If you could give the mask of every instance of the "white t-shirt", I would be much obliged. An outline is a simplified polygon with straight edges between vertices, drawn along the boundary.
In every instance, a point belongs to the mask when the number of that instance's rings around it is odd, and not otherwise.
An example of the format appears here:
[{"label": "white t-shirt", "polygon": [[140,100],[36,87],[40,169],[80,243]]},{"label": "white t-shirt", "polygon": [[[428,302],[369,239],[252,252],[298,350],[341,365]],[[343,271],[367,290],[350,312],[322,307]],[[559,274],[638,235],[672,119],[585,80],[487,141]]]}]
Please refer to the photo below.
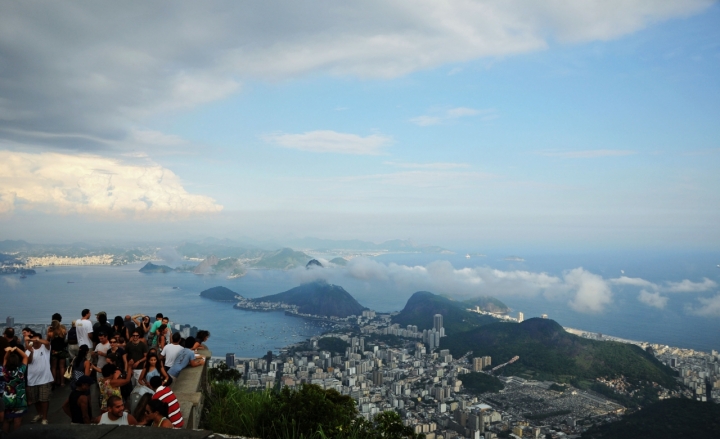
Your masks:
[{"label": "white t-shirt", "polygon": [[128,412],[123,412],[122,416],[116,420],[110,420],[107,412],[103,413],[98,424],[101,425],[129,425],[128,420]]},{"label": "white t-shirt", "polygon": [[184,347],[178,344],[178,345],[173,344],[169,344],[164,347],[161,353],[165,358],[165,367],[168,368],[173,365],[175,360],[178,355],[184,348]]},{"label": "white t-shirt", "polygon": [[[105,354],[108,352],[111,347],[111,345],[108,341],[105,345],[100,343],[96,346],[95,351],[97,352],[101,352]],[[98,355],[98,359],[97,366],[98,368],[102,369],[103,366],[107,364],[106,357],[107,356],[104,356]]]},{"label": "white t-shirt", "polygon": [[[28,364],[27,373],[27,386],[36,386],[50,383],[54,381],[51,370],[50,363],[50,358],[51,352],[49,348],[36,342],[34,345],[34,351],[32,361]],[[30,356],[30,351],[26,350],[26,355]]]},{"label": "white t-shirt", "polygon": [[90,335],[93,331],[93,326],[90,320],[78,319],[76,322],[76,331],[78,342],[78,346],[86,345],[92,350],[93,344]]}]

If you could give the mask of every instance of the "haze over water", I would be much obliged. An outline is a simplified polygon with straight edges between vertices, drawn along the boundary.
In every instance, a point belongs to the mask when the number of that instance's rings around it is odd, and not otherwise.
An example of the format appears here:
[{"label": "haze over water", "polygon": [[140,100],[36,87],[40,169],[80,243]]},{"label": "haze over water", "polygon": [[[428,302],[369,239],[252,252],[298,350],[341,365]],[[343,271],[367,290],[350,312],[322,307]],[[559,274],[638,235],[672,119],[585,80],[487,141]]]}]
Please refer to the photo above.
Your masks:
[{"label": "haze over water", "polygon": [[[287,290],[306,280],[309,274],[323,273],[298,269],[289,271],[267,270],[250,270],[246,277],[230,280],[222,276],[198,276],[190,273],[144,274],[137,271],[144,263],[124,266],[60,267],[38,268],[36,275],[21,279],[16,276],[0,277],[0,295],[3,299],[2,318],[11,314],[17,322],[47,323],[52,313],[61,312],[65,324],[78,317],[81,309],[88,307],[95,313],[102,310],[110,316],[140,313],[153,315],[159,311],[169,315],[175,323],[189,324],[211,331],[210,346],[216,356],[234,351],[238,356],[255,357],[324,331],[314,323],[277,313],[257,313],[233,309],[232,304],[211,301],[198,296],[202,290],[221,284],[246,297],[258,297]],[[567,298],[548,298],[545,294],[517,295],[512,291],[494,295],[512,308],[512,316],[521,310],[527,319],[545,314],[565,326],[627,338],[703,350],[720,349],[720,319],[690,314],[685,308],[699,297],[712,297],[718,288],[697,294],[671,294],[663,310],[638,301],[638,289],[624,286],[613,288],[613,301],[598,313],[581,313],[569,307]],[[641,278],[658,283],[688,279],[696,282],[706,278],[720,283],[720,270],[716,266],[720,254],[606,254],[556,256],[524,254],[524,261],[507,261],[503,255],[473,256],[468,259],[462,253],[454,255],[396,254],[374,258],[378,263],[417,267],[441,260],[450,262],[456,269],[488,267],[506,272],[544,272],[550,275],[560,275],[567,270],[579,267],[607,278],[618,276],[622,270],[627,276]],[[387,279],[353,277],[343,270],[328,271],[324,273],[328,281],[342,286],[364,306],[385,312],[401,310],[410,296],[419,289],[416,283]],[[421,289],[458,296],[452,287]],[[480,285],[474,295],[488,295]],[[460,297],[469,297],[464,291]]]}]

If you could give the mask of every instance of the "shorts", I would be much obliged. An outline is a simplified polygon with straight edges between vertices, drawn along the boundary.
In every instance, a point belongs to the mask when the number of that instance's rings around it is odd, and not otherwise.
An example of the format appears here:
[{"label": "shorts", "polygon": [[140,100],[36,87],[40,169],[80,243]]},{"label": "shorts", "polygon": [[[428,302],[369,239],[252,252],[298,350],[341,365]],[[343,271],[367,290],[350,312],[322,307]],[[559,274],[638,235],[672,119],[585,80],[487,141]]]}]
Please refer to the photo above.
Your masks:
[{"label": "shorts", "polygon": [[70,355],[68,351],[52,351],[51,354],[51,359],[59,360],[63,359],[64,360],[70,359]]},{"label": "shorts", "polygon": [[34,386],[26,386],[26,392],[28,405],[30,405],[39,402],[49,402],[52,392],[52,387],[53,383],[51,381],[50,383]]}]

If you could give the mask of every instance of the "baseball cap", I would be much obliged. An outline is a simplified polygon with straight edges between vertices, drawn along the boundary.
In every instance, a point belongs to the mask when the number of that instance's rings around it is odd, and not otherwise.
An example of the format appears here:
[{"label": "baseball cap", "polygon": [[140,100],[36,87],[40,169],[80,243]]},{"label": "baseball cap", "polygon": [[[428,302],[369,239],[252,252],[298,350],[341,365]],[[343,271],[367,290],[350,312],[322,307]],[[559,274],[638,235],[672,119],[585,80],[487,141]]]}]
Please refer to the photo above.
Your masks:
[{"label": "baseball cap", "polygon": [[97,313],[96,316],[104,315],[107,316],[107,313],[105,311],[101,311]]}]

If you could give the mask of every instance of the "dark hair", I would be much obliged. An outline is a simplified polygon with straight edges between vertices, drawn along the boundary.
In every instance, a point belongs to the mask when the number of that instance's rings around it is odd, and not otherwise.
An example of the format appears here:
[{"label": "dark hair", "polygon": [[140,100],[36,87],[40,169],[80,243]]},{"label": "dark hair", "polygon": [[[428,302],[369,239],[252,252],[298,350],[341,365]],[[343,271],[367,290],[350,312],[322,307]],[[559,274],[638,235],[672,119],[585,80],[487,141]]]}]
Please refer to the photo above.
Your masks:
[{"label": "dark hair", "polygon": [[196,339],[197,341],[202,343],[206,341],[209,337],[210,336],[210,332],[206,330],[200,330],[197,332]]},{"label": "dark hair", "polygon": [[182,337],[180,333],[178,332],[176,332],[172,334],[172,342],[175,343],[179,343]]},{"label": "dark hair", "polygon": [[161,324],[158,328],[157,330],[161,332],[162,333],[166,328],[167,330],[167,325],[163,324]]},{"label": "dark hair", "polygon": [[190,349],[195,345],[196,341],[197,340],[193,337],[191,336],[185,339],[184,347]]},{"label": "dark hair", "polygon": [[119,396],[115,395],[111,395],[107,400],[107,406],[108,408],[112,407],[115,403],[118,400],[122,402],[122,398]]},{"label": "dark hair", "polygon": [[101,314],[97,315],[97,321],[101,324],[106,324],[107,322],[107,315],[105,314]]},{"label": "dark hair", "polygon": [[146,372],[146,374],[149,369],[150,363],[150,359],[154,357],[155,358],[157,359],[156,367],[158,370],[163,367],[160,363],[160,359],[157,353],[153,354],[148,353],[146,359],[143,369],[144,368]]},{"label": "dark hair", "polygon": [[73,367],[76,369],[80,368],[86,359],[87,354],[89,351],[89,347],[84,344],[79,347],[78,353],[76,357],[73,362]]},{"label": "dark hair", "polygon": [[151,387],[151,388],[156,389],[162,385],[162,378],[159,376],[155,376],[151,378],[149,383]]},{"label": "dark hair", "polygon": [[135,419],[139,422],[145,415],[145,409],[148,404],[152,399],[153,394],[149,393],[144,393],[141,397],[136,404],[135,410],[132,414]]},{"label": "dark hair", "polygon": [[7,327],[4,331],[4,333],[5,337],[10,338],[14,338],[15,334],[14,328],[12,327]]},{"label": "dark hair", "polygon": [[81,316],[84,317],[89,314],[90,314],[90,310],[88,309],[83,309],[81,313]]},{"label": "dark hair", "polygon": [[34,332],[30,327],[26,327],[24,328],[23,328],[21,332],[28,332],[32,333]]},{"label": "dark hair", "polygon": [[52,316],[51,320],[56,320],[60,322],[62,321],[62,318],[61,314],[57,313],[54,313]]},{"label": "dark hair", "polygon": [[114,326],[119,327],[124,327],[124,321],[122,317],[120,316],[115,316],[114,321]]},{"label": "dark hair", "polygon": [[158,413],[163,417],[167,417],[168,415],[168,404],[156,399],[151,399],[149,403],[148,402],[148,406],[152,412],[156,412]]},{"label": "dark hair", "polygon": [[18,353],[13,351],[13,352],[6,353],[6,358],[5,371],[13,371],[17,369],[22,363],[22,357]]},{"label": "dark hair", "polygon": [[113,364],[105,364],[102,368],[102,376],[106,378],[112,376],[117,370],[117,366]]},{"label": "dark hair", "polygon": [[157,313],[156,315],[156,319],[158,318],[162,319],[163,318],[163,314],[161,313]]}]

